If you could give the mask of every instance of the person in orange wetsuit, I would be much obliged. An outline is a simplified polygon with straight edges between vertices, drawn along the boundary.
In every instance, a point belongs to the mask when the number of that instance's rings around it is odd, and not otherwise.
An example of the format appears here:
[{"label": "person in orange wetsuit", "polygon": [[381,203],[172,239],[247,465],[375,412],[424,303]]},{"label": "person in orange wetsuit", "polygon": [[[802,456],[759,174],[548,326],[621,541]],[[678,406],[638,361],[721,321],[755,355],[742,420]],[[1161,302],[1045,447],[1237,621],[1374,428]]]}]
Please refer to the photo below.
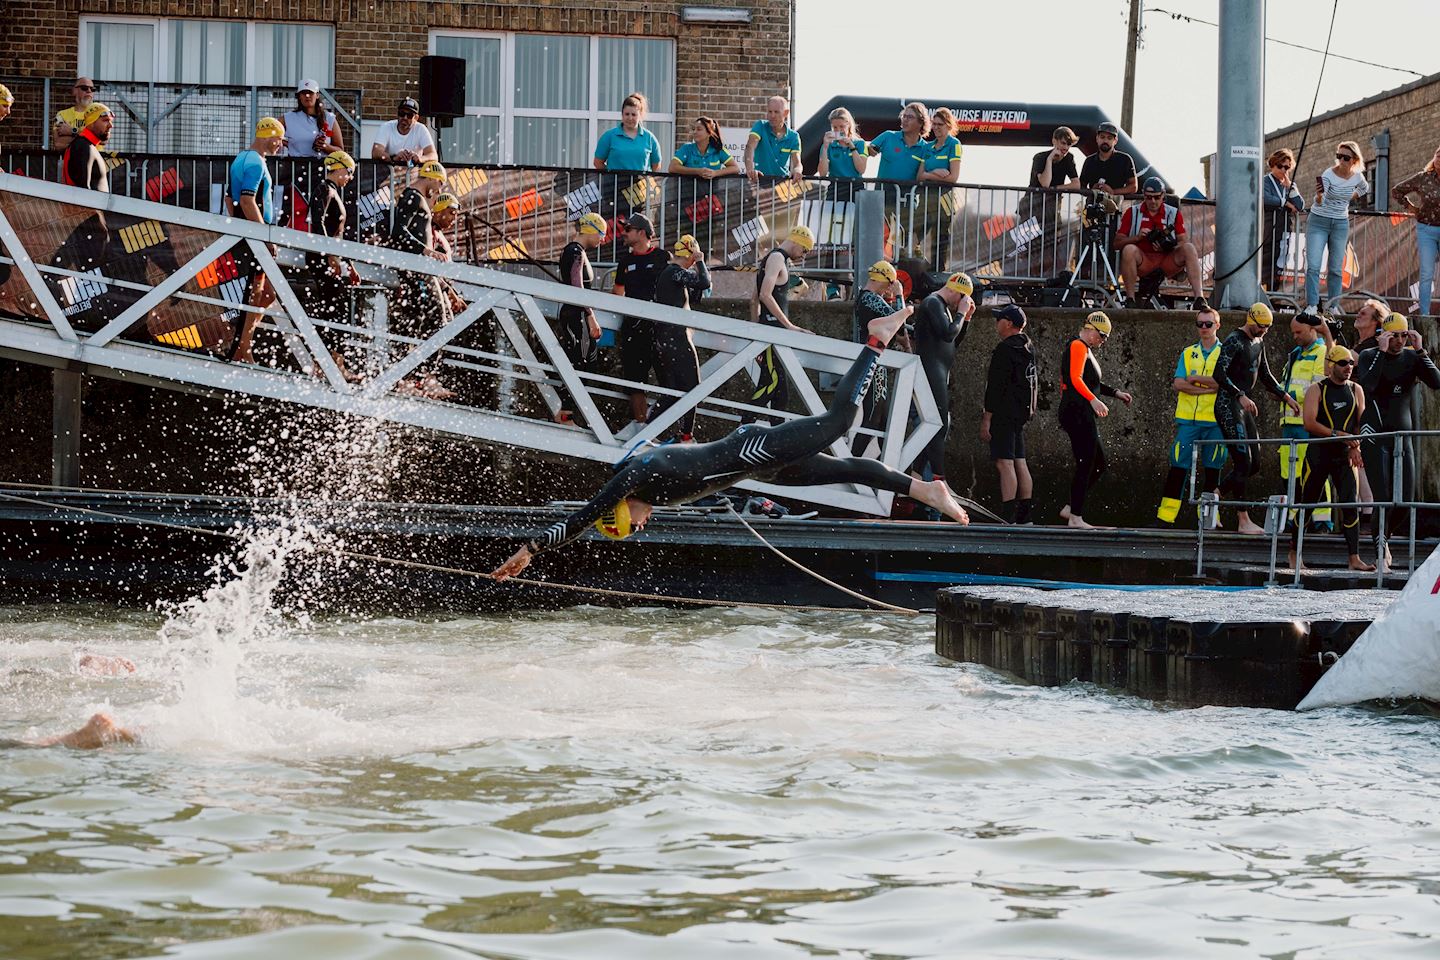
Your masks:
[{"label": "person in orange wetsuit", "polygon": [[1059,424],[1069,437],[1076,463],[1069,502],[1059,513],[1070,527],[1089,529],[1093,526],[1084,520],[1086,493],[1106,470],[1107,462],[1098,430],[1098,418],[1107,417],[1109,409],[1099,396],[1117,398],[1128,406],[1133,401],[1130,393],[1118,390],[1103,381],[1101,369],[1093,351],[1105,343],[1112,331],[1112,324],[1106,313],[1095,311],[1088,315],[1078,335],[1070,340],[1062,357],[1060,382],[1061,396],[1058,411]]}]

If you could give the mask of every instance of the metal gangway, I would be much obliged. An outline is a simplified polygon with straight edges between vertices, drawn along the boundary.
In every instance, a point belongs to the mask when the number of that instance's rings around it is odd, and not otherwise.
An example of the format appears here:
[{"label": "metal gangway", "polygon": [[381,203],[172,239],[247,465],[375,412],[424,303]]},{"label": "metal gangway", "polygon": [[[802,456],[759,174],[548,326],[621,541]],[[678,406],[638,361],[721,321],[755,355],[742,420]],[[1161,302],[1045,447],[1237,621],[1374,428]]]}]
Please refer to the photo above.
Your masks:
[{"label": "metal gangway", "polygon": [[[799,417],[825,410],[822,387],[847,369],[862,346],[846,341],[594,292],[522,273],[439,260],[237,219],[0,173],[0,283],[0,355],[67,370],[193,392],[262,398],[430,430],[551,456],[615,463],[638,444],[657,440],[691,409],[700,439],[719,437],[747,417]],[[689,327],[702,364],[700,384],[684,394],[572,365],[550,323],[564,304],[593,309],[603,329],[618,333],[623,315]],[[896,469],[904,469],[939,429],[938,407],[913,355],[887,350],[880,361],[888,374],[890,404],[878,429],[855,427],[831,449],[838,456],[871,454]],[[405,272],[448,282],[465,304],[442,328],[410,337],[389,328],[396,286]],[[360,278],[348,309],[335,318],[319,318],[302,269],[306,252],[353,263]],[[748,489],[862,513],[888,515],[894,494],[851,485],[786,487],[746,482]],[[745,371],[772,345],[801,410],[783,412],[752,406]],[[215,329],[235,329],[243,313],[259,314],[254,364],[228,362],[209,341]],[[669,408],[623,441],[617,434],[630,419],[626,401],[631,389],[675,399]],[[436,369],[462,396],[448,402],[394,392],[397,385],[421,369]],[[246,284],[258,273],[272,285],[278,300],[263,311],[246,304]],[[554,421],[564,402],[584,423]]]}]

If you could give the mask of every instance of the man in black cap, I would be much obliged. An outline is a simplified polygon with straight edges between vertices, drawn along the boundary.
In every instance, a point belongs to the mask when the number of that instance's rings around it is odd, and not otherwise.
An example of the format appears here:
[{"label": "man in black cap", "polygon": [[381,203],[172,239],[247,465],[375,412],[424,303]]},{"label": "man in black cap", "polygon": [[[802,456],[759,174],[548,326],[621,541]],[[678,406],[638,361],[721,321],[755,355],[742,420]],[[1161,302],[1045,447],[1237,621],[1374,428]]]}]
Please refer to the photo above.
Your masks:
[{"label": "man in black cap", "polygon": [[992,310],[999,342],[992,352],[987,379],[980,435],[990,446],[990,453],[998,472],[1002,498],[1001,516],[1018,524],[1029,524],[1032,505],[1033,485],[1026,458],[1023,429],[1037,409],[1038,375],[1033,345],[1025,331],[1027,319],[1022,307],[1013,304]]},{"label": "man in black cap", "polygon": [[[613,294],[654,303],[657,282],[670,260],[669,254],[654,242],[654,227],[648,217],[632,213],[621,230],[627,249],[618,256]],[[622,321],[619,339],[623,379],[636,383],[645,383],[651,372],[657,370],[657,362],[653,321],[627,316]],[[648,401],[643,391],[632,389],[629,396],[632,419],[639,425],[648,420]]]},{"label": "man in black cap", "polygon": [[397,106],[396,119],[383,124],[372,146],[371,157],[376,160],[385,160],[395,164],[408,164],[419,165],[438,158],[433,136],[427,127],[418,119],[419,111],[418,103],[412,97],[404,97]]},{"label": "man in black cap", "polygon": [[1085,190],[1096,190],[1112,195],[1130,195],[1137,192],[1138,186],[1136,169],[1132,156],[1116,149],[1119,131],[1115,124],[1107,121],[1099,125],[1096,135],[1097,153],[1086,158],[1079,176],[1081,187]]}]

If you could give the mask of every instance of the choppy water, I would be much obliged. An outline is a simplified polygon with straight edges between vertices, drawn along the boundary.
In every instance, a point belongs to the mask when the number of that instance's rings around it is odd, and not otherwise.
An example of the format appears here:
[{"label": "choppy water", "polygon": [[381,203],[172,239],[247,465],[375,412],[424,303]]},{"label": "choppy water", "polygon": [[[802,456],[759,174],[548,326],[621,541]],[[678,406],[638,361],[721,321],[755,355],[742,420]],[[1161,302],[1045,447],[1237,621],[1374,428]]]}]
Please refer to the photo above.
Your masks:
[{"label": "choppy water", "polygon": [[[86,957],[515,958],[1029,957],[1044,958],[1435,957],[1440,926],[1440,755],[1434,718],[1351,709],[1300,715],[1240,709],[1167,710],[1079,685],[1040,690],[934,657],[932,623],[863,615],[577,608],[569,613],[411,620],[278,619],[268,611],[269,574],[262,569],[190,608],[165,616],[76,607],[0,611],[0,738],[57,732],[104,706],[145,731],[143,745],[92,752],[53,750],[0,752],[0,957],[29,959]],[[85,677],[74,670],[80,649],[132,657],[141,669],[132,677]]]}]

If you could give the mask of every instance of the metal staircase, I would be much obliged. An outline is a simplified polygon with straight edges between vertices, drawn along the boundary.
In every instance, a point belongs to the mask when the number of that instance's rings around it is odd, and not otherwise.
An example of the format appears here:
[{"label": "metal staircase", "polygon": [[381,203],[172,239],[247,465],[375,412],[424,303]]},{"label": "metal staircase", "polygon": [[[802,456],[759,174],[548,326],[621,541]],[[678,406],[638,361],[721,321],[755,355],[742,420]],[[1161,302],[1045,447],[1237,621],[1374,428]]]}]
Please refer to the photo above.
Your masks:
[{"label": "metal staircase", "polygon": [[[182,390],[241,394],[378,419],[562,457],[613,463],[637,443],[654,440],[692,408],[701,439],[721,436],[745,415],[802,416],[826,409],[817,384],[844,372],[862,347],[845,341],[592,292],[528,275],[399,253],[392,250],[0,173],[0,245],[0,351],[0,355],[55,367]],[[689,327],[702,362],[700,385],[683,394],[579,369],[568,360],[549,322],[564,304],[593,308],[605,330],[619,331],[621,314]],[[936,403],[913,355],[887,351],[891,401],[883,430],[853,429],[832,451],[845,457],[878,443],[878,459],[903,470],[940,427]],[[387,319],[401,271],[437,278],[450,283],[466,304],[447,324],[422,339],[391,332]],[[363,281],[340,319],[317,319],[302,268],[306,252],[337,256],[353,264]],[[747,404],[746,367],[772,344],[803,409],[783,415]],[[892,495],[854,486],[780,487],[755,483],[745,487],[863,513],[888,514]],[[261,314],[254,365],[229,362],[214,352],[217,333],[234,329],[243,311]],[[630,421],[624,400],[632,388],[677,400],[627,440],[616,439],[617,427]],[[397,384],[425,365],[439,370],[461,397],[445,402],[394,393]],[[246,284],[262,272],[279,299],[263,311],[245,304]],[[565,391],[585,426],[553,422]],[[347,378],[331,353],[345,358],[358,377]]]}]

